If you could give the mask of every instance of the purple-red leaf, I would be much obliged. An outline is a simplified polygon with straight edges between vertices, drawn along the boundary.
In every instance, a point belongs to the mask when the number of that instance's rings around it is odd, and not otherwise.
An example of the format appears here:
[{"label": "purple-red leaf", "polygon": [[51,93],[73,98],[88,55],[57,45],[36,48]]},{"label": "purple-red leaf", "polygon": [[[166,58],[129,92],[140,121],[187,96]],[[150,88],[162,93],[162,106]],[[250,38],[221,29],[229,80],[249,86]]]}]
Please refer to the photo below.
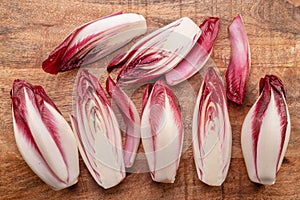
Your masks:
[{"label": "purple-red leaf", "polygon": [[123,153],[124,157],[125,167],[129,168],[133,165],[136,155],[140,142],[140,119],[139,114],[134,104],[124,91],[118,86],[115,83],[110,77],[107,78],[106,85],[106,89],[109,94],[119,109],[122,115],[122,117],[126,127],[126,141],[124,151]]},{"label": "purple-red leaf", "polygon": [[175,85],[191,77],[201,69],[205,64],[209,58],[211,54],[215,40],[216,40],[220,27],[220,22],[219,18],[211,17],[204,20],[200,27],[202,33],[197,42],[187,56],[172,70],[168,72],[165,76],[166,80],[169,85]]},{"label": "purple-red leaf", "polygon": [[242,104],[242,103],[246,89],[246,85],[250,71],[251,64],[250,51],[246,30],[245,30],[242,19],[240,15],[237,15],[229,27],[229,32],[231,44],[231,54],[229,64],[226,73],[227,95],[228,99],[238,104]]}]

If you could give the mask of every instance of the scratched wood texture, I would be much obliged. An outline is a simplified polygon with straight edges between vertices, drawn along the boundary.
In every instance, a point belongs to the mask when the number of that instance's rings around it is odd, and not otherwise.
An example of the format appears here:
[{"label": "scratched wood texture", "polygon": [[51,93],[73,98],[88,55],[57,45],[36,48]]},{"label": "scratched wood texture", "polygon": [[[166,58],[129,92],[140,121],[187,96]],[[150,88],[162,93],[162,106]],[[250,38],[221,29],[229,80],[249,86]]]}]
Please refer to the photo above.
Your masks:
[{"label": "scratched wood texture", "polygon": [[[1,0],[0,5],[0,102],[0,199],[151,199],[300,199],[300,102],[300,7],[296,7],[284,0],[240,0],[236,1],[206,0],[202,1],[184,0],[178,1],[146,0],[111,1],[81,0],[74,1],[68,0],[52,2],[44,0],[19,1]],[[80,159],[80,174],[78,183],[70,188],[59,191],[54,191],[41,181],[30,169],[23,160],[16,146],[14,139],[11,115],[11,105],[9,93],[14,79],[24,79],[34,84],[42,85],[67,119],[72,110],[72,98],[73,86],[78,70],[74,70],[54,76],[44,73],[41,68],[41,62],[55,46],[61,42],[65,36],[77,26],[86,22],[120,10],[127,12],[136,12],[145,16],[149,27],[159,28],[183,16],[191,17],[198,25],[207,17],[214,16],[221,18],[221,28],[211,57],[223,76],[229,60],[230,50],[227,28],[233,17],[239,13],[243,16],[251,47],[252,67],[243,106],[239,106],[229,103],[230,120],[232,124],[233,138],[232,160],[226,182],[220,187],[209,187],[198,180],[193,160],[192,148],[188,145],[182,156],[175,184],[161,184],[153,182],[148,173],[129,173],[126,178],[120,185],[108,190],[104,190],[95,183]],[[286,87],[287,97],[292,123],[291,137],[284,161],[275,184],[271,186],[261,186],[251,183],[248,178],[241,151],[240,138],[241,125],[246,114],[258,96],[258,82],[260,78],[269,73],[275,74],[281,77]],[[195,75],[189,81],[196,93],[200,86],[199,76]],[[135,95],[134,100],[139,108],[141,95]],[[186,127],[186,136],[191,134],[190,122]]]}]

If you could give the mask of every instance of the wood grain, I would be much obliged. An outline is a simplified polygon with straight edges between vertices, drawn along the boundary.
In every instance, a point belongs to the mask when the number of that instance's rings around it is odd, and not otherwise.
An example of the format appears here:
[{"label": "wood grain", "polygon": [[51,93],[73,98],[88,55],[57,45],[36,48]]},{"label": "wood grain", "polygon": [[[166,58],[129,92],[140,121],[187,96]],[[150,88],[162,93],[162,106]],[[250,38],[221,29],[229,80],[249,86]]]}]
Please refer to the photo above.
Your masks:
[{"label": "wood grain", "polygon": [[[50,2],[45,0],[17,1],[2,0],[0,4],[0,86],[0,117],[0,199],[127,199],[300,199],[300,125],[299,121],[300,109],[300,8],[296,7],[284,0],[239,0],[235,1],[207,0],[202,1],[186,0],[177,1],[147,0],[133,0],[123,1],[115,0],[103,1],[87,0]],[[149,173],[130,173],[120,185],[108,190],[102,189],[95,183],[80,159],[80,166],[81,172],[78,183],[70,188],[56,192],[52,190],[33,173],[23,160],[17,148],[14,140],[11,116],[10,98],[9,93],[14,79],[24,79],[34,84],[42,85],[67,119],[72,110],[72,100],[73,84],[77,74],[77,70],[59,74],[55,76],[44,73],[41,68],[41,62],[55,46],[61,42],[65,36],[77,26],[86,22],[120,10],[127,12],[137,12],[145,16],[149,27],[158,28],[183,16],[189,17],[199,24],[208,16],[216,16],[221,18],[221,28],[212,55],[212,59],[223,75],[228,64],[230,52],[230,43],[228,37],[227,27],[236,14],[241,13],[243,17],[248,35],[251,48],[252,66],[245,99],[243,106],[238,106],[229,102],[230,117],[233,131],[233,146],[232,159],[227,179],[221,187],[209,187],[199,181],[196,174],[191,146],[187,143],[180,164],[175,184],[160,184],[152,182]],[[291,115],[292,129],[290,141],[282,167],[278,175],[277,183],[272,186],[259,186],[249,181],[242,156],[240,142],[240,132],[243,119],[258,95],[258,83],[260,78],[271,73],[280,76],[285,84],[287,92],[287,99]],[[200,86],[199,74],[188,81],[196,93]],[[187,138],[191,133],[191,118],[187,117],[185,127]],[[132,96],[139,109],[142,89]]]}]

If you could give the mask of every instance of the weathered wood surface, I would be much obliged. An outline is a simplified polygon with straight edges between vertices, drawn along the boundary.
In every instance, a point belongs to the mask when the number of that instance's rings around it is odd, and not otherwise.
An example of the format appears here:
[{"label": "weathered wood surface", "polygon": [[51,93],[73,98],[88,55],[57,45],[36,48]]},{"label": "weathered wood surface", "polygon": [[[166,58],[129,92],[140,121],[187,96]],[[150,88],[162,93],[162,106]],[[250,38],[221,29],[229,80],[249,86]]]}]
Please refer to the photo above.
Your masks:
[{"label": "weathered wood surface", "polygon": [[[300,9],[283,0],[251,0],[225,1],[217,0],[195,1],[189,0],[173,1],[151,0],[129,1],[72,1],[68,0],[53,2],[43,0],[21,1],[1,0],[0,5],[0,83],[1,87],[0,94],[1,103],[0,108],[0,199],[41,199],[45,198],[58,199],[190,199],[300,199],[300,102]],[[95,183],[81,160],[80,165],[81,172],[78,183],[71,188],[56,192],[51,189],[38,178],[24,162],[17,148],[14,140],[11,113],[11,105],[9,93],[14,79],[24,79],[34,84],[42,85],[67,119],[72,110],[72,90],[77,70],[59,74],[55,76],[44,73],[41,68],[41,62],[54,47],[61,42],[64,37],[78,25],[94,19],[121,10],[128,12],[137,12],[144,15],[150,27],[158,28],[183,16],[188,16],[199,24],[208,16],[216,16],[221,18],[221,29],[212,54],[212,58],[223,75],[229,60],[230,50],[227,27],[236,14],[241,13],[243,17],[251,47],[252,67],[243,107],[229,103],[230,118],[232,123],[233,137],[233,146],[232,159],[227,179],[221,187],[210,187],[205,185],[198,180],[193,160],[191,146],[183,153],[175,184],[159,184],[152,181],[148,173],[130,173],[123,182],[114,188],[107,190],[102,189]],[[249,181],[241,152],[240,133],[242,122],[250,107],[258,96],[258,82],[260,78],[269,73],[275,74],[281,77],[286,86],[288,103],[290,111],[292,126],[291,136],[284,162],[278,176],[276,184],[269,186],[259,186]],[[195,76],[189,80],[196,92],[200,86],[199,77]],[[186,125],[186,136],[191,134],[190,124]],[[133,100],[140,106],[139,94]]]}]

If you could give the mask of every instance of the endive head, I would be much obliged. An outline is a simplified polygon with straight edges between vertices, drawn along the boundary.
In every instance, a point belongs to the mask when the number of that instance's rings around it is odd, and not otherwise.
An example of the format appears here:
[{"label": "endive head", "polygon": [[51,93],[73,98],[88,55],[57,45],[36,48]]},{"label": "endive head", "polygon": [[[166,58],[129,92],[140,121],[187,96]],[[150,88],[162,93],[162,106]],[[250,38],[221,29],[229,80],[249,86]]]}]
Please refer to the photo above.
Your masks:
[{"label": "endive head", "polygon": [[31,169],[46,183],[56,190],[63,189],[76,183],[79,172],[79,163],[76,142],[72,130],[60,113],[55,105],[47,95],[41,86],[34,86],[27,82],[20,80],[15,80],[13,86],[11,93],[13,122],[15,138],[18,148],[24,159]]},{"label": "endive head", "polygon": [[269,185],[274,183],[278,172],[282,163],[285,152],[288,144],[290,133],[290,119],[286,100],[284,87],[282,81],[277,77],[273,75],[266,75],[260,82],[260,96],[250,110],[247,115],[242,126],[241,141],[244,158],[250,180],[257,183]]},{"label": "endive head", "polygon": [[145,33],[147,29],[145,18],[141,15],[133,13],[126,13],[118,12],[87,23],[77,28],[65,38],[66,39],[49,54],[48,58],[43,61],[42,66],[45,72],[56,74],[59,72],[65,71],[91,63],[104,57],[115,51],[128,43],[133,39]]},{"label": "endive head", "polygon": [[117,79],[118,84],[123,85],[142,83],[152,80],[173,69],[190,51],[197,41],[201,34],[201,29],[190,19],[186,17],[183,17],[151,33],[137,42],[129,50],[126,54],[122,54],[122,56],[118,56],[108,65],[108,70],[110,70],[116,66],[120,65],[122,66]]},{"label": "endive head", "polygon": [[171,90],[161,81],[157,81],[151,89],[151,86],[147,87],[143,97],[143,110],[141,124],[141,133],[143,145],[151,174],[153,180],[159,182],[172,183],[174,182],[181,155],[183,142],[183,125],[179,107],[177,106],[175,97]]}]

